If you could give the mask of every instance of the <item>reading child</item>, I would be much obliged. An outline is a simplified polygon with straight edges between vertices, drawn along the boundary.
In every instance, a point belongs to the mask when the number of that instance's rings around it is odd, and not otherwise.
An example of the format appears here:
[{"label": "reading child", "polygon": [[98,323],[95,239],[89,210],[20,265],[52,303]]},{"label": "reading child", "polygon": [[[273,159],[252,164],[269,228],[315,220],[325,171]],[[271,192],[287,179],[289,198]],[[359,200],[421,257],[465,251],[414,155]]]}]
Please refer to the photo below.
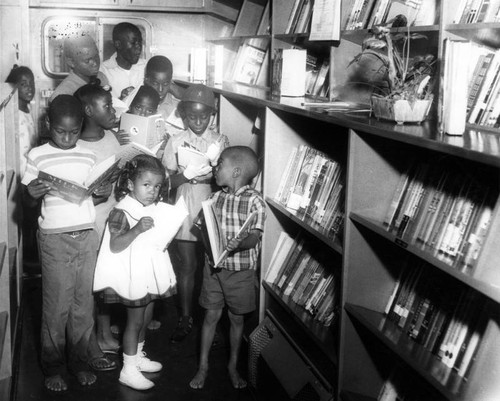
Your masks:
[{"label": "reading child", "polygon": [[141,85],[132,100],[129,107],[128,113],[136,115],[144,116],[146,117],[157,113],[158,106],[160,101],[160,97],[158,93],[154,88],[145,85]]},{"label": "reading child", "polygon": [[[172,189],[177,189],[176,194],[177,199],[182,195],[187,203],[189,215],[176,236],[178,253],[181,260],[177,274],[178,290],[181,313],[178,324],[171,337],[171,342],[180,342],[191,332],[193,323],[192,314],[192,308],[195,274],[200,253],[198,231],[194,226],[194,222],[201,209],[201,202],[206,199],[212,192],[212,169],[208,162],[217,160],[221,149],[229,146],[228,138],[224,135],[220,135],[213,127],[209,127],[211,117],[215,111],[215,100],[213,92],[204,85],[198,84],[189,87],[184,94],[182,100],[178,105],[179,111],[188,129],[172,137],[167,144],[162,161],[170,177],[170,184]],[[190,164],[186,166],[179,166],[177,155],[180,147],[190,147],[212,156],[206,158],[206,164]]]},{"label": "reading child", "polygon": [[[214,209],[228,242],[227,247],[228,257],[219,264],[220,268],[214,269],[209,263],[205,263],[202,288],[199,301],[205,312],[202,328],[200,357],[198,371],[189,384],[194,390],[203,388],[208,372],[208,359],[217,324],[222,314],[223,307],[227,305],[230,324],[230,355],[228,365],[229,377],[234,388],[238,389],[246,387],[247,383],[237,371],[238,356],[242,338],[245,314],[255,310],[255,272],[261,244],[260,240],[264,225],[265,215],[265,203],[261,194],[249,185],[258,172],[258,161],[254,151],[244,146],[227,147],[222,153],[214,173],[217,185],[224,188],[212,195]],[[258,212],[246,232],[238,237],[236,235],[249,215],[254,211]]]},{"label": "reading child", "polygon": [[[80,100],[83,109],[84,121],[82,132],[78,143],[82,148],[95,152],[97,164],[101,162],[120,151],[120,144],[111,130],[115,124],[116,117],[112,102],[111,93],[95,82],[81,87],[75,92],[75,96]],[[97,341],[101,350],[107,353],[117,353],[119,349],[119,343],[113,336],[110,327],[110,314],[108,306],[97,299],[97,313],[96,317]],[[96,215],[96,225],[100,240],[110,211],[117,202],[113,195],[106,198],[97,198],[95,203]]]},{"label": "reading child", "polygon": [[127,320],[123,338],[123,366],[119,379],[120,383],[138,390],[146,390],[154,386],[153,382],[143,376],[142,372],[157,372],[162,369],[162,365],[147,358],[144,351],[145,329],[151,319],[153,300],[163,298],[172,294],[175,290],[175,278],[168,252],[151,242],[145,233],[155,225],[152,216],[160,205],[158,204],[160,191],[165,182],[165,171],[161,163],[157,158],[147,155],[139,155],[127,163],[117,182],[116,193],[119,202],[110,213],[99,255],[94,280],[94,291],[103,291],[105,303],[121,303],[127,307]]},{"label": "reading child", "polygon": [[[96,375],[88,370],[88,364],[99,370],[108,370],[116,368],[116,364],[95,351],[91,343],[95,341],[93,312],[92,283],[99,239],[95,227],[95,208],[91,197],[84,199],[81,204],[71,203],[52,194],[50,184],[39,179],[37,174],[41,171],[82,185],[96,161],[95,153],[80,147],[77,143],[80,135],[83,117],[81,104],[73,95],[60,95],[50,103],[47,118],[47,127],[50,133],[50,142],[32,149],[28,154],[27,166],[22,182],[34,199],[42,199],[38,238],[42,275],[41,363],[45,377],[44,386],[51,391],[63,391],[67,389],[66,366],[82,386],[94,384]],[[103,185],[94,192],[97,197],[110,196],[111,185]]]}]

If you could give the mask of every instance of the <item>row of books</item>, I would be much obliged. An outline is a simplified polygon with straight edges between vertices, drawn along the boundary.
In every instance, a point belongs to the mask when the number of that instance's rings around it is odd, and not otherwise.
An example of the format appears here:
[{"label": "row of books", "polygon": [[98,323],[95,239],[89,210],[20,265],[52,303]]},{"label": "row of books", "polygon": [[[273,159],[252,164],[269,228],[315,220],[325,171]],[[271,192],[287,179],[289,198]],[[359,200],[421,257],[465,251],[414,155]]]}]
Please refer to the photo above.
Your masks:
[{"label": "row of books", "polygon": [[476,58],[472,63],[474,67],[471,78],[469,82],[467,104],[467,122],[473,124],[491,127],[499,127],[500,125],[498,121],[500,116],[500,52],[494,52],[479,47]]},{"label": "row of books", "polygon": [[456,24],[462,24],[486,22],[498,22],[500,19],[500,0],[460,0],[457,4],[457,6],[454,18],[452,22]]},{"label": "row of books", "polygon": [[344,202],[345,184],[345,172],[342,165],[328,157],[320,151],[304,144],[293,148],[282,176],[274,199],[287,208],[295,212],[307,222],[314,226],[321,227],[321,231],[330,237],[341,235],[345,214]]},{"label": "row of books", "polygon": [[333,270],[328,267],[323,253],[317,250],[312,242],[300,234],[294,239],[287,232],[281,232],[264,280],[273,287],[276,293],[304,309],[316,320],[326,326],[330,326],[338,318],[339,278]]},{"label": "row of books", "polygon": [[435,0],[397,0],[393,1],[389,0],[354,0],[343,4],[341,19],[341,29],[345,30],[366,29],[370,28],[376,25],[389,23],[395,20],[398,15],[405,15],[408,26],[417,25],[429,25],[434,23],[435,15]]},{"label": "row of books", "polygon": [[445,366],[454,370],[461,377],[466,377],[485,330],[487,321],[483,317],[483,311],[486,306],[486,300],[482,295],[469,287],[462,286],[452,287],[447,286],[446,291],[440,285],[440,279],[434,271],[427,267],[425,262],[412,258],[407,261],[401,270],[401,274],[389,299],[385,310],[388,319],[394,323],[401,329],[402,333],[437,356]]},{"label": "row of books", "polygon": [[386,214],[384,222],[390,231],[405,240],[432,252],[440,259],[464,272],[471,273],[476,264],[491,222],[495,200],[495,195],[488,184],[462,170],[451,161],[441,160],[439,161],[419,163],[413,162],[401,176]]},{"label": "row of books", "polygon": [[233,65],[232,80],[249,85],[255,85],[259,83],[262,74],[265,74],[265,62],[267,57],[267,42],[256,40],[249,40],[241,44],[235,57]]}]

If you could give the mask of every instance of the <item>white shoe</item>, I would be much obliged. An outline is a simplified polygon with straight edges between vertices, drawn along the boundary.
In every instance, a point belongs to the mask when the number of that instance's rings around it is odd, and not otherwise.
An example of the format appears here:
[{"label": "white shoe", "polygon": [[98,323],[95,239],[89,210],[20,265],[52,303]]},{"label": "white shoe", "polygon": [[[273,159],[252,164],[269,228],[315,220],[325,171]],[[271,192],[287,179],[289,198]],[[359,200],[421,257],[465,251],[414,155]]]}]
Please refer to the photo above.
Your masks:
[{"label": "white shoe", "polygon": [[142,351],[138,353],[137,362],[137,366],[140,372],[151,373],[159,372],[162,368],[162,364],[158,362],[152,361],[148,358],[146,357],[146,353]]},{"label": "white shoe", "polygon": [[139,390],[147,390],[154,387],[154,383],[143,376],[141,372],[137,369],[131,368],[123,368],[120,373],[119,382],[134,389]]}]

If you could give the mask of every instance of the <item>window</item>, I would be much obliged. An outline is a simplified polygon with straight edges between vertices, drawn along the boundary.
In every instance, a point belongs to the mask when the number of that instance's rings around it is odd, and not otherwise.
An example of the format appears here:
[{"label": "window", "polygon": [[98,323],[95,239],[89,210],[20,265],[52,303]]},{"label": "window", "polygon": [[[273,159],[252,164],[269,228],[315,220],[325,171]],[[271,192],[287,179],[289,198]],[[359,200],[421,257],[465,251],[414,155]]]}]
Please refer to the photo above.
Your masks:
[{"label": "window", "polygon": [[151,25],[147,20],[140,18],[95,18],[91,17],[87,18],[83,17],[72,19],[57,17],[50,17],[45,20],[42,26],[42,63],[44,71],[47,75],[56,78],[63,78],[69,73],[69,69],[66,63],[63,50],[63,43],[66,38],[81,35],[89,35],[94,38],[99,50],[101,61],[108,59],[115,52],[112,40],[112,35],[113,27],[120,22],[129,22],[134,24],[140,29],[143,39],[143,58],[149,58],[150,54],[150,48],[144,44],[152,44],[152,30]]}]

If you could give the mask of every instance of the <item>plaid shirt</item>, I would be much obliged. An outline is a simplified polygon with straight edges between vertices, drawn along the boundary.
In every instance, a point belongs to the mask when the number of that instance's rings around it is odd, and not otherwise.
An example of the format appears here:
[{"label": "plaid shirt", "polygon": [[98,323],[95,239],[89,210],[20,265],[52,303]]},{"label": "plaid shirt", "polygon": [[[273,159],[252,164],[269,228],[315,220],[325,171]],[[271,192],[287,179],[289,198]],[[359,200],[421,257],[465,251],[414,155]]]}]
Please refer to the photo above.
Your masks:
[{"label": "plaid shirt", "polygon": [[[256,210],[258,214],[247,231],[256,230],[263,231],[265,216],[265,203],[260,192],[248,185],[241,188],[233,194],[228,193],[222,190],[215,193],[211,197],[214,201],[214,208],[222,225],[222,230],[226,237],[234,237],[245,221],[249,214]],[[252,269],[256,269],[261,246],[260,240],[257,245],[253,248],[230,253],[227,259],[219,265],[223,268],[232,271],[238,271]]]}]

